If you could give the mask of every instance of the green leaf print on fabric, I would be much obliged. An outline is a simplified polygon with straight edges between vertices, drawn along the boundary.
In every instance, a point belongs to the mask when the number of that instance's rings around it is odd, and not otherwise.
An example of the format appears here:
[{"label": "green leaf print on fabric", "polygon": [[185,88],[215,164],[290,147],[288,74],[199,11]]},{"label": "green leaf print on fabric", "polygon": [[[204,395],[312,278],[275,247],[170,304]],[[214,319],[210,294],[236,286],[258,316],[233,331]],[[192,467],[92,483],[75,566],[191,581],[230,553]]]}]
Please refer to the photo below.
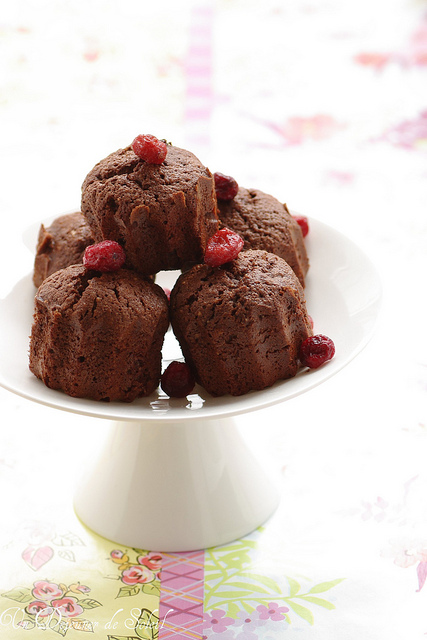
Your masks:
[{"label": "green leaf print on fabric", "polygon": [[81,599],[80,601],[79,599],[79,603],[83,608],[84,609],[92,609],[103,605],[94,599]]},{"label": "green leaf print on fabric", "polygon": [[287,602],[289,606],[298,616],[307,621],[311,626],[314,622],[314,618],[310,610],[293,601],[290,599],[288,599]]},{"label": "green leaf print on fabric", "polygon": [[142,609],[141,614],[135,626],[135,631],[138,637],[143,640],[155,640],[158,638],[159,630],[159,618],[152,612],[146,609]]},{"label": "green leaf print on fabric", "polygon": [[221,620],[241,620],[245,612],[249,615],[248,624],[253,617],[252,623],[268,619],[291,623],[294,614],[311,625],[315,624],[313,610],[319,607],[332,611],[336,606],[326,598],[316,596],[329,591],[341,583],[343,578],[335,579],[305,586],[308,580],[304,578],[304,589],[297,578],[284,575],[278,578],[277,574],[273,577],[253,571],[257,540],[245,538],[228,545],[207,549],[205,553],[205,584],[204,607],[206,614],[206,624],[212,626],[212,632],[218,623],[213,620],[214,614],[221,614]]},{"label": "green leaf print on fabric", "polygon": [[325,608],[331,610],[335,608],[334,604],[326,600],[316,597],[307,595],[301,597],[305,599],[304,600],[312,603]]},{"label": "green leaf print on fabric", "polygon": [[319,583],[310,589],[309,593],[322,593],[329,590],[341,582],[342,582],[342,579],[336,579],[336,580]]},{"label": "green leaf print on fabric", "polygon": [[133,587],[129,586],[121,587],[116,597],[119,598],[124,597],[128,597],[136,595],[140,592],[140,587],[141,586],[137,585]]},{"label": "green leaf print on fabric", "polygon": [[2,596],[10,599],[20,603],[26,603],[35,600],[29,588],[22,588],[18,587],[11,590],[7,592],[1,594]]}]

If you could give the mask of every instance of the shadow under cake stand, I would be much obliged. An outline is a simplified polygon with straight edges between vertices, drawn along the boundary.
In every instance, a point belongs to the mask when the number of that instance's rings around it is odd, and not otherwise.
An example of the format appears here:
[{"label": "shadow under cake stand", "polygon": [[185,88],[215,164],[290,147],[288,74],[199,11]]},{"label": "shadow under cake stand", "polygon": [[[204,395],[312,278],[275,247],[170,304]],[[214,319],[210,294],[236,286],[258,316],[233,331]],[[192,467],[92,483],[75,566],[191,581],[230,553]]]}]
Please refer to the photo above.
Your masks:
[{"label": "shadow under cake stand", "polygon": [[[126,546],[162,551],[184,551],[220,545],[244,536],[266,521],[275,510],[280,500],[278,485],[271,474],[271,465],[260,460],[258,452],[249,446],[243,429],[237,427],[234,416],[265,408],[307,392],[339,371],[358,354],[372,336],[380,304],[381,288],[377,272],[369,259],[354,243],[337,231],[318,221],[310,218],[310,235],[305,239],[311,264],[306,287],[307,308],[314,321],[315,333],[324,333],[334,340],[337,349],[334,359],[317,370],[302,370],[295,378],[277,383],[270,388],[242,396],[214,398],[198,387],[184,400],[169,399],[159,390],[151,396],[131,403],[105,403],[73,398],[48,388],[30,373],[28,367],[28,342],[33,310],[34,288],[30,275],[20,281],[0,303],[0,385],[26,398],[57,409],[110,420],[111,424],[97,458],[80,481],[75,494],[75,510],[82,522],[98,534]],[[182,358],[179,346],[169,328],[163,349],[164,367],[172,360]],[[171,289],[177,273],[160,273],[156,282]],[[260,439],[263,430],[260,416]]]}]

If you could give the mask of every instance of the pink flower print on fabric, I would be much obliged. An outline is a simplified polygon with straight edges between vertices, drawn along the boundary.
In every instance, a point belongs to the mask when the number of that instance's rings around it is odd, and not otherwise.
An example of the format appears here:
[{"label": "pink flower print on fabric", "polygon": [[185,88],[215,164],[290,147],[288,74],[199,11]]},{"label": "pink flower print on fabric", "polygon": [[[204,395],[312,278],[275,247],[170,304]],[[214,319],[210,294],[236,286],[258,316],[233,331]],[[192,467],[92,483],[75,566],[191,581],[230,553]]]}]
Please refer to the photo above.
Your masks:
[{"label": "pink flower print on fabric", "polygon": [[252,611],[250,614],[246,611],[239,611],[236,618],[235,623],[236,626],[240,626],[247,630],[250,626],[253,629],[266,624],[266,619],[260,617],[260,611]]},{"label": "pink flower print on fabric", "polygon": [[425,584],[427,579],[427,543],[424,541],[416,540],[399,541],[394,544],[391,552],[383,555],[392,555],[394,558],[394,564],[402,568],[408,568],[417,565],[416,572],[417,570],[418,587],[417,592],[421,591]]},{"label": "pink flower print on fabric", "polygon": [[403,568],[407,568],[414,565],[419,562],[427,562],[427,545],[425,546],[417,542],[409,543],[404,546],[396,546],[395,551],[394,564]]},{"label": "pink flower print on fabric", "polygon": [[341,186],[345,186],[350,185],[354,182],[356,177],[354,173],[338,170],[332,169],[326,171],[324,175],[327,181],[336,183]]},{"label": "pink flower print on fabric", "polygon": [[[234,624],[234,619],[230,617],[226,617],[224,610],[219,609],[217,610],[213,610],[212,613],[204,613],[204,628],[209,629],[217,633],[222,633],[226,632],[228,627]],[[223,635],[223,640],[226,638]]]},{"label": "pink flower print on fabric", "polygon": [[267,620],[260,619],[259,612],[255,611],[249,613],[245,611],[239,611],[237,615],[237,619],[235,621],[235,626],[241,628],[241,631],[235,636],[235,640],[258,640],[259,636],[255,632],[257,628],[266,624]]},{"label": "pink flower print on fabric", "polygon": [[83,57],[85,61],[90,63],[94,62],[98,60],[100,55],[100,50],[95,47],[97,46],[88,46],[88,47],[83,53]]},{"label": "pink flower print on fabric", "polygon": [[270,619],[274,621],[278,621],[282,620],[287,612],[289,612],[289,608],[285,606],[279,606],[277,603],[271,602],[267,605],[269,606],[261,605],[257,606],[257,610],[259,614],[259,618],[262,620],[266,620]]},{"label": "pink flower print on fabric", "polygon": [[27,605],[26,610],[29,614],[35,615],[38,617],[46,617],[53,613],[53,609],[50,603],[40,601],[34,601]]},{"label": "pink flower print on fabric", "polygon": [[415,118],[406,120],[399,123],[385,132],[381,139],[394,145],[409,150],[413,150],[422,149],[427,147],[427,110],[422,110]]},{"label": "pink flower print on fabric", "polygon": [[85,594],[89,592],[90,592],[90,588],[85,585],[81,585],[80,583],[78,583],[70,585],[69,590],[70,591],[74,593],[81,594]]},{"label": "pink flower print on fabric", "polygon": [[34,587],[32,593],[36,600],[49,601],[55,598],[58,598],[63,595],[63,591],[57,584],[44,581],[38,581],[34,583]]},{"label": "pink flower print on fabric", "polygon": [[371,67],[378,71],[382,71],[386,65],[392,64],[396,64],[404,68],[408,68],[412,66],[427,66],[427,18],[424,17],[418,28],[412,34],[408,40],[401,49],[382,52],[377,51],[361,52],[355,56],[355,61],[364,66]]},{"label": "pink flower print on fabric", "polygon": [[419,563],[417,567],[418,587],[417,591],[420,592],[423,587],[426,581],[427,577],[427,561],[423,561]]},{"label": "pink flower print on fabric", "polygon": [[377,70],[381,70],[389,63],[393,56],[389,53],[373,52],[363,52],[355,55],[355,61],[360,65],[374,68]]},{"label": "pink flower print on fabric", "polygon": [[126,584],[130,585],[141,584],[153,581],[155,577],[154,573],[146,567],[142,565],[134,565],[129,568],[123,571],[122,577],[122,581]]},{"label": "pink flower print on fabric", "polygon": [[362,501],[362,503],[364,510],[361,516],[362,520],[366,521],[372,518],[377,522],[383,521],[386,517],[386,511],[389,507],[389,503],[385,500],[379,496],[378,496],[375,502],[371,503],[366,501]]},{"label": "pink flower print on fabric", "polygon": [[51,606],[60,614],[65,617],[75,617],[83,613],[83,606],[79,605],[77,599],[73,597],[66,597],[56,600],[52,600]]},{"label": "pink flower print on fabric", "polygon": [[306,117],[298,116],[291,117],[282,124],[268,123],[266,124],[280,135],[286,144],[291,145],[300,145],[309,140],[313,141],[317,141],[329,138],[340,130],[344,128],[344,124],[339,122],[334,118],[327,114],[314,114],[316,115]]},{"label": "pink flower print on fabric", "polygon": [[145,556],[140,556],[137,558],[137,562],[142,565],[143,565],[155,573],[157,573],[161,570],[162,556],[158,554],[154,553],[150,553]]}]

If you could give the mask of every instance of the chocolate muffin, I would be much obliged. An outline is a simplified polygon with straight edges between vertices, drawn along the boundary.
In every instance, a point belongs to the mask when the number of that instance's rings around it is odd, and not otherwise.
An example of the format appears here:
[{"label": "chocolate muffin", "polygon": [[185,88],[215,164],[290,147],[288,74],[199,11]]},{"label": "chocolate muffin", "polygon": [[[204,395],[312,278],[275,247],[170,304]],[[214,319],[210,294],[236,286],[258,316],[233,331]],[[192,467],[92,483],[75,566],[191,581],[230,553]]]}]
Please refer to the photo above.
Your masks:
[{"label": "chocolate muffin", "polygon": [[84,266],[74,265],[57,272],[47,278],[38,289],[35,300],[35,310],[30,343],[30,370],[50,388],[62,390],[70,396],[91,398],[97,400],[112,401],[116,400],[129,402],[139,397],[149,395],[157,388],[161,372],[161,352],[164,336],[169,324],[167,297],[161,288],[134,272],[124,269],[111,273],[103,273],[87,270]]},{"label": "chocolate muffin", "polygon": [[88,222],[96,242],[108,239],[118,241],[126,251],[127,266],[147,275],[164,270],[180,269],[188,264],[202,261],[206,242],[218,229],[217,207],[213,176],[207,168],[189,151],[168,144],[166,159],[160,164],[151,164],[139,158],[130,147],[116,151],[101,161],[89,172],[82,185],[82,211]]},{"label": "chocolate muffin", "polygon": [[261,249],[277,255],[285,260],[292,267],[303,287],[305,283],[305,276],[308,270],[309,263],[300,227],[289,212],[286,205],[281,203],[275,198],[257,189],[247,189],[240,187],[237,194],[231,201],[218,200],[218,215],[223,226],[227,227],[238,233],[245,241],[244,250],[251,249]]},{"label": "chocolate muffin", "polygon": [[179,277],[171,293],[170,310],[173,330],[180,344],[184,356],[199,383],[213,396],[229,395],[238,396],[253,390],[259,390],[270,386],[277,381],[295,376],[299,367],[298,353],[301,342],[312,334],[303,290],[293,270],[282,258],[262,250],[250,250],[240,253],[236,259],[219,267],[213,268],[203,264],[197,265]]},{"label": "chocolate muffin", "polygon": [[94,242],[91,231],[83,215],[79,211],[59,216],[48,227],[40,226],[34,264],[33,281],[37,288],[50,275],[58,270],[74,264],[81,264],[86,247]]}]

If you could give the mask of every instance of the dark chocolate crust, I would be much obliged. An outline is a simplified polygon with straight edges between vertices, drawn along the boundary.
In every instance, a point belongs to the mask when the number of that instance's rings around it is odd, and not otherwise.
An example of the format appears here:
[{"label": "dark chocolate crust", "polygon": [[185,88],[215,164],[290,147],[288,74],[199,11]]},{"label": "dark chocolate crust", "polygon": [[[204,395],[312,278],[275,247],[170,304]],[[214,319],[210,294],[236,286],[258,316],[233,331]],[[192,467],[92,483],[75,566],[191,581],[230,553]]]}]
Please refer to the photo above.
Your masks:
[{"label": "dark chocolate crust", "polygon": [[127,266],[147,275],[161,271],[179,269],[189,263],[202,262],[207,241],[218,229],[217,207],[213,176],[207,168],[189,151],[168,144],[167,157],[161,165],[150,164],[138,158],[130,147],[116,151],[100,162],[89,172],[82,185],[82,210],[97,242],[107,239],[116,240],[124,247],[127,257]]},{"label": "dark chocolate crust", "polygon": [[218,200],[218,214],[222,225],[231,229],[238,233],[245,241],[244,250],[251,249],[261,249],[277,255],[285,260],[292,267],[303,287],[305,283],[305,276],[308,270],[309,264],[301,230],[298,224],[289,212],[286,205],[281,203],[275,198],[257,189],[247,189],[240,187],[237,195],[230,201],[224,201]]},{"label": "dark chocolate crust", "polygon": [[94,242],[90,228],[80,211],[59,216],[48,227],[40,226],[34,264],[33,281],[37,288],[46,278],[60,269],[76,264],[81,264],[86,247]]},{"label": "dark chocolate crust", "polygon": [[30,343],[30,370],[51,389],[61,389],[70,396],[109,401],[117,400],[129,402],[138,397],[149,395],[158,387],[161,370],[161,352],[164,336],[169,324],[167,297],[162,289],[136,273],[123,269],[113,273],[101,274],[76,265],[59,271],[47,278],[39,288],[35,300],[35,310]]},{"label": "dark chocolate crust", "polygon": [[303,290],[294,272],[282,258],[262,250],[250,250],[240,253],[236,259],[220,267],[212,268],[206,265],[197,265],[179,277],[171,294],[170,309],[172,326],[185,358],[199,383],[210,393],[215,396],[230,394],[237,396],[253,390],[264,389],[277,381],[295,376],[299,367],[298,353],[301,342],[312,333]]}]

